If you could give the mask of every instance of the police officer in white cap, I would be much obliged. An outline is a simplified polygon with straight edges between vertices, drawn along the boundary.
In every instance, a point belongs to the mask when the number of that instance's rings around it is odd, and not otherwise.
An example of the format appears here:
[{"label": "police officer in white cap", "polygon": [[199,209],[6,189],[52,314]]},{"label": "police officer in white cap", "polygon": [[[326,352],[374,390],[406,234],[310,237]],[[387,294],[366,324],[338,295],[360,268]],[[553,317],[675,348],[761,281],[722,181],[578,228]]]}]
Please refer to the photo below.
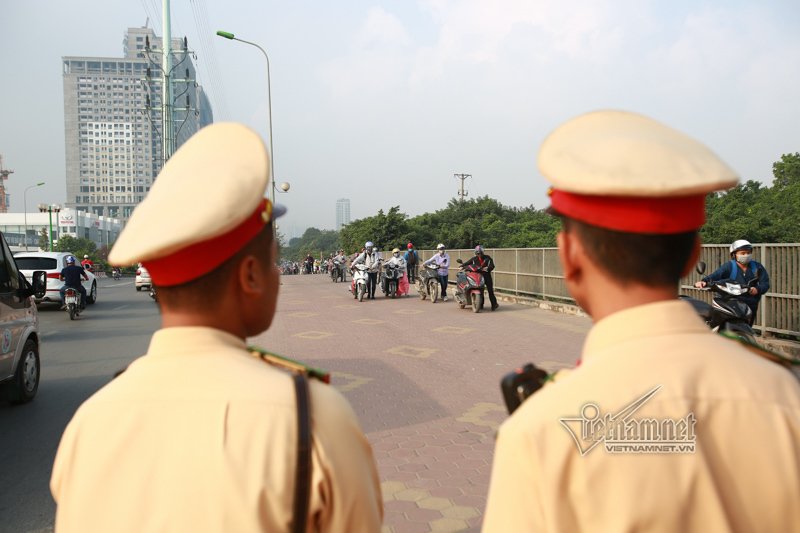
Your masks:
[{"label": "police officer in white cap", "polygon": [[704,222],[704,200],[707,193],[735,185],[736,174],[701,143],[653,120],[634,113],[605,111],[583,115],[561,125],[544,141],[539,156],[540,172],[552,182],[551,209],[563,219],[558,241],[560,261],[569,291],[593,320],[577,369],[557,376],[524,402],[499,429],[483,530],[491,532],[551,531],[555,532],[604,531],[693,532],[724,531],[798,531],[800,523],[800,386],[788,370],[708,330],[689,305],[677,299],[678,280],[692,269],[699,253],[698,230]]},{"label": "police officer in white cap", "polygon": [[259,135],[244,126],[223,122],[203,129],[182,146],[166,164],[145,200],[136,209],[109,256],[111,264],[126,265],[142,261],[158,289],[163,328],[154,333],[148,352],[82,405],[64,432],[53,469],[50,489],[57,503],[56,530],[62,532],[218,531],[223,532],[288,531],[379,531],[383,513],[379,481],[370,447],[347,401],[336,391],[313,377],[326,378],[324,373],[246,346],[245,339],[267,330],[275,313],[279,283],[272,223],[285,210],[263,198],[269,180],[269,156]]}]

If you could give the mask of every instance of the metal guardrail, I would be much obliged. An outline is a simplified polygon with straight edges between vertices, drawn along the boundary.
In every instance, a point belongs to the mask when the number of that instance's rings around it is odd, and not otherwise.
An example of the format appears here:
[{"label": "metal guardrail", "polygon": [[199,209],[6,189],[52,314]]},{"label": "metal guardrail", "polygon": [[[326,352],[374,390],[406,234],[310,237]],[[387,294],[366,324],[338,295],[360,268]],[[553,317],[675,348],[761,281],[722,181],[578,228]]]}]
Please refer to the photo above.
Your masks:
[{"label": "metal guardrail", "polygon": [[[800,336],[800,243],[782,244],[767,243],[754,245],[753,258],[765,267],[770,277],[770,291],[762,297],[754,327],[764,335],[777,334]],[[494,271],[494,283],[497,291],[518,296],[575,303],[574,299],[568,293],[559,261],[557,248],[535,248],[491,249],[487,248],[485,252],[493,257],[496,267]],[[708,265],[706,273],[711,273],[720,265],[729,259],[728,245],[703,245],[700,259]],[[681,281],[679,292],[710,303],[711,295],[706,291],[695,289],[692,285],[702,277],[694,271]],[[450,268],[452,272],[458,271],[457,258],[465,260],[473,256],[473,250],[448,250],[452,263]],[[436,250],[419,250],[421,260],[426,260],[434,254]]]}]

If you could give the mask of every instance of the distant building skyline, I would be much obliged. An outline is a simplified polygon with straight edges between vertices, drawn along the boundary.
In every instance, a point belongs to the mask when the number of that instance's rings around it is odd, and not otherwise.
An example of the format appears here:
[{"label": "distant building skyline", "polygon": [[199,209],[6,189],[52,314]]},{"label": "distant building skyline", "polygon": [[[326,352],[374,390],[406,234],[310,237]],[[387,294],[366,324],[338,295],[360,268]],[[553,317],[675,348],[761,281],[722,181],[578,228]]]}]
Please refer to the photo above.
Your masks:
[{"label": "distant building skyline", "polygon": [[[149,27],[128,28],[123,41],[123,58],[63,56],[64,117],[66,161],[66,206],[101,216],[127,219],[135,208],[145,197],[162,166],[161,51],[162,39]],[[172,39],[173,55],[173,115],[178,147],[202,127],[214,121],[209,100],[196,82],[197,77],[190,51],[184,50],[184,39]]]},{"label": "distant building skyline", "polygon": [[335,230],[337,231],[341,230],[342,226],[351,223],[350,208],[350,199],[342,198],[344,199],[338,199],[336,203],[336,223]]}]

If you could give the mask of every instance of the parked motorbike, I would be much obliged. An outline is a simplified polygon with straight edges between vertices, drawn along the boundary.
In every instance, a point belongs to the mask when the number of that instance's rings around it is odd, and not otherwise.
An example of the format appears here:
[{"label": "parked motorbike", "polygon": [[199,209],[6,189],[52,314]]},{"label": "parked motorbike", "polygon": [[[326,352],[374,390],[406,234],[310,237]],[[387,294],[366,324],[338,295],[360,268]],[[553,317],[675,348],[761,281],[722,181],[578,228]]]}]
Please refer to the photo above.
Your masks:
[{"label": "parked motorbike", "polygon": [[438,278],[437,267],[432,265],[425,265],[420,270],[417,283],[418,292],[421,300],[425,300],[429,296],[432,303],[436,303],[439,298],[441,286]]},{"label": "parked motorbike", "polygon": [[[463,265],[458,272],[456,278],[456,285],[455,296],[460,308],[463,309],[470,304],[474,313],[478,313],[483,307],[484,300],[485,282],[483,275],[484,271],[476,265],[471,264],[465,267]],[[457,263],[462,264],[463,260],[457,258]]]},{"label": "parked motorbike", "polygon": [[70,320],[74,320],[81,312],[80,300],[81,296],[77,289],[70,287],[66,287],[64,294],[64,300],[65,308],[70,317]]},{"label": "parked motorbike", "polygon": [[[682,299],[690,303],[698,314],[706,323],[712,331],[731,334],[751,343],[755,343],[755,334],[750,324],[753,318],[751,309],[740,297],[746,295],[751,287],[756,286],[760,277],[760,270],[754,278],[744,287],[731,280],[709,281],[704,289],[713,292],[711,304],[686,296],[681,296]],[[697,266],[696,271],[701,275],[705,272],[706,264],[701,261]]]},{"label": "parked motorbike", "polygon": [[392,263],[386,263],[383,267],[383,276],[381,285],[384,293],[387,297],[394,298],[397,294],[401,277],[402,279],[403,271],[399,265]]},{"label": "parked motorbike", "polygon": [[360,263],[354,266],[352,286],[351,287],[354,297],[362,302],[367,289],[368,275],[368,267],[362,263]]}]

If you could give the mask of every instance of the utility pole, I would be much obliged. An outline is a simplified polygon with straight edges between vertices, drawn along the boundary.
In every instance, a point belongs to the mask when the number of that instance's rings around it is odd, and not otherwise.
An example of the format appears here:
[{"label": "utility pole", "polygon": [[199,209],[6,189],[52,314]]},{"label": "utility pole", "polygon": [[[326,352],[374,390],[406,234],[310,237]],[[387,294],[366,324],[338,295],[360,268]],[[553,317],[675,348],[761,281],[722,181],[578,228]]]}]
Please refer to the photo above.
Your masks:
[{"label": "utility pole", "polygon": [[171,34],[170,5],[169,0],[163,0],[162,56],[162,124],[163,160],[165,164],[174,152],[175,148],[173,119],[172,110],[173,105],[172,98],[171,76],[172,66]]},{"label": "utility pole", "polygon": [[5,183],[8,178],[14,171],[3,168],[3,159],[1,154],[0,157],[0,213],[8,213],[8,196],[7,198]]},{"label": "utility pole", "polygon": [[461,181],[459,190],[457,193],[461,201],[464,201],[468,193],[464,187],[465,180],[473,176],[470,174],[454,174],[455,178]]}]

